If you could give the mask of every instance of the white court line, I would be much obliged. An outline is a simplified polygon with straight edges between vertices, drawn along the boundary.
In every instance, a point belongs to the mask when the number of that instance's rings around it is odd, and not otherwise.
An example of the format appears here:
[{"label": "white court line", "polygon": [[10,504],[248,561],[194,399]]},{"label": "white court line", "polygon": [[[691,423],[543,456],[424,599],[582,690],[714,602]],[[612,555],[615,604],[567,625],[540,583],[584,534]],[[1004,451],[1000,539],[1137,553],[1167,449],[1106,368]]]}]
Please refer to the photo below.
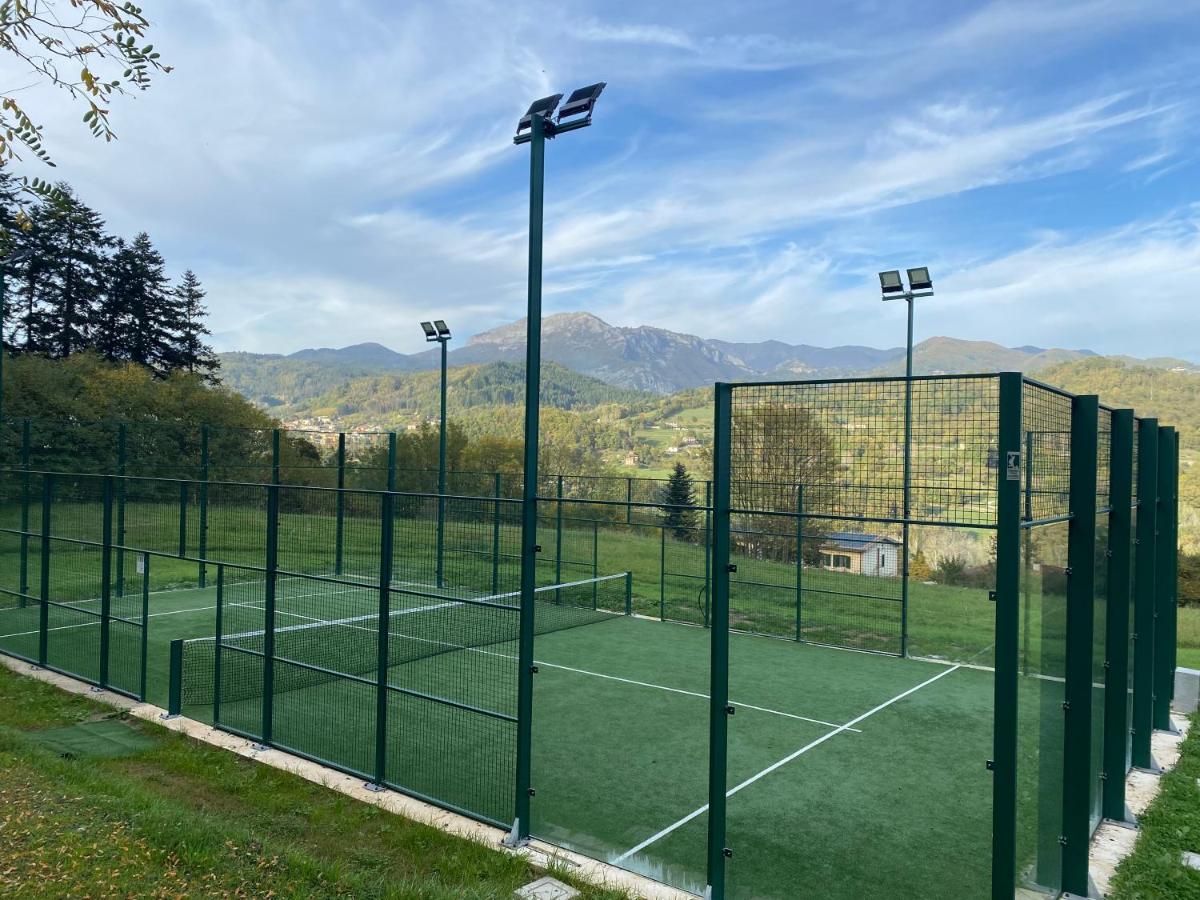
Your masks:
[{"label": "white court line", "polygon": [[[708,700],[710,695],[691,691],[555,664],[534,659],[535,665],[613,681]],[[729,700],[734,706],[829,727],[844,731],[861,733],[860,729],[764,707]],[[404,639],[511,660],[519,660],[517,656],[493,651],[480,647],[471,647],[450,642],[402,634],[396,634]],[[277,614],[290,616],[318,623],[326,621],[300,614],[277,610]],[[348,622],[331,622],[375,634],[376,629],[365,627]],[[440,606],[421,607],[411,611],[441,608]]]},{"label": "white court line", "polygon": [[[726,792],[726,798],[731,797],[745,788],[844,731],[873,715],[957,670],[960,666],[954,666],[890,699],[876,707],[839,726],[747,779]],[[708,811],[710,805],[706,803],[686,816],[658,832],[616,858],[613,863],[619,864],[665,837],[689,822]]]}]

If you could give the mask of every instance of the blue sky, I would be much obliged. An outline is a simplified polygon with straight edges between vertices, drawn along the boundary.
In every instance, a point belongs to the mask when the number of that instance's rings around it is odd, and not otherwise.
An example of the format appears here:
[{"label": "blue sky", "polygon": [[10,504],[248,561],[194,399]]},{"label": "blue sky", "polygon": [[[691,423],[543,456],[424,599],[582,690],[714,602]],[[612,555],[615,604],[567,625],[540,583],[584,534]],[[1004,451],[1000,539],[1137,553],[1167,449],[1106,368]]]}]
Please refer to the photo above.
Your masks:
[{"label": "blue sky", "polygon": [[918,310],[917,334],[1200,359],[1200,1],[1104,0],[975,3],[893,2],[443,2],[433,3],[181,0],[143,4],[155,27],[154,44],[177,69],[143,96],[113,105],[120,140],[107,146],[91,140],[60,94],[46,94],[47,132],[59,169],[120,233],[148,229],[176,272],[190,266],[206,282],[217,348],[280,352],[373,340],[406,352],[424,348],[416,321],[443,315],[462,337],[524,315],[528,152],[510,144],[515,121],[534,97],[607,80],[593,128],[559,138],[547,150],[546,311],[588,310],[619,325],[651,324],[713,338],[894,346],[903,341],[903,305],[878,302],[876,271],[928,263],[939,293]]}]

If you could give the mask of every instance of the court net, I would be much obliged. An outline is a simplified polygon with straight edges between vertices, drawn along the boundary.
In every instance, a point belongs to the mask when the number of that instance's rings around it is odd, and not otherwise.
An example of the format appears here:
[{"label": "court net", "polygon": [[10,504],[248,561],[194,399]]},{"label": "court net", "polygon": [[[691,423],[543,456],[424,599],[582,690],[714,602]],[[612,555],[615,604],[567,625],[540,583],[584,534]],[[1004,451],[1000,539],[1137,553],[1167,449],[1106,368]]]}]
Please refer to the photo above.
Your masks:
[{"label": "court net", "polygon": [[[292,577],[277,589],[271,658],[278,663],[271,674],[271,691],[274,695],[340,680],[376,684],[381,636],[380,589]],[[448,596],[436,589],[392,586],[386,619],[387,669],[445,654],[473,650],[514,642],[512,657],[519,634],[520,591],[477,597]],[[182,700],[184,707],[211,707],[219,689],[221,704],[263,697],[267,689],[263,663],[268,654],[268,630],[263,628],[188,640],[183,643]],[[631,579],[628,572],[536,588],[534,630],[537,635],[605,621],[629,612]],[[231,586],[219,602],[218,622],[245,621],[247,614],[266,615],[261,584]],[[313,608],[335,593],[337,610],[359,609],[372,611],[326,619]],[[327,593],[296,592],[306,582],[336,589]]]}]

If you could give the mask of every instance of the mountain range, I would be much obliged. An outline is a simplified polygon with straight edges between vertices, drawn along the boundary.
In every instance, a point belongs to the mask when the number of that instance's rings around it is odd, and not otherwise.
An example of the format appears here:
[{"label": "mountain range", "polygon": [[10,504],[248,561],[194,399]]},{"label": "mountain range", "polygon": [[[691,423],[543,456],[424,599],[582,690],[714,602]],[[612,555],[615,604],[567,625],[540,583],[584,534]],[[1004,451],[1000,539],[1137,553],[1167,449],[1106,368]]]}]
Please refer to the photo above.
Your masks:
[{"label": "mountain range", "polygon": [[[770,340],[758,343],[721,341],[649,326],[616,327],[587,312],[550,315],[543,322],[543,358],[617,388],[663,394],[710,385],[718,381],[742,381],[903,374],[905,352],[903,347],[883,349],[851,345],[828,348]],[[294,405],[336,389],[338,385],[363,376],[425,371],[438,368],[438,350],[406,355],[374,342],[341,348],[308,348],[288,355],[237,353],[221,354],[223,378],[230,387],[267,406]],[[914,347],[914,370],[919,374],[1020,370],[1030,373],[1097,354],[1085,349],[1050,349],[1028,346],[1009,348],[990,342],[933,337]],[[525,362],[525,324],[523,320],[481,332],[447,354],[452,367]],[[1136,361],[1150,367],[1195,372],[1200,366],[1178,359],[1160,358]]]}]

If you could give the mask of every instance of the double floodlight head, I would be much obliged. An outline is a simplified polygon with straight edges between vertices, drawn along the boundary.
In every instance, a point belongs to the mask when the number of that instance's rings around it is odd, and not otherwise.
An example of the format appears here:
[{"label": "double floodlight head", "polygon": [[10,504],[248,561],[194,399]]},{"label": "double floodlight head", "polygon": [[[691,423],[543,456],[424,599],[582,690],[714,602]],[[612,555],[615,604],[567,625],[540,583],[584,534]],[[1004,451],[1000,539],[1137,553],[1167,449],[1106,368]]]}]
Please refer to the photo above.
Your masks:
[{"label": "double floodlight head", "polygon": [[421,326],[428,342],[443,342],[449,340],[451,336],[449,328],[444,320],[434,320],[433,322],[425,321],[421,322]]},{"label": "double floodlight head", "polygon": [[927,267],[907,268],[907,276],[908,284],[907,289],[899,270],[893,270],[883,271],[878,274],[882,297],[884,301],[897,296],[909,299],[915,296],[928,296],[933,293],[931,276]]},{"label": "double floodlight head", "polygon": [[558,133],[590,125],[595,103],[606,86],[604,81],[574,90],[559,110],[555,120],[554,113],[562,98],[563,94],[556,94],[534,101],[519,122],[514,142],[519,144],[530,141],[534,116],[542,118],[545,137],[553,137]]}]

